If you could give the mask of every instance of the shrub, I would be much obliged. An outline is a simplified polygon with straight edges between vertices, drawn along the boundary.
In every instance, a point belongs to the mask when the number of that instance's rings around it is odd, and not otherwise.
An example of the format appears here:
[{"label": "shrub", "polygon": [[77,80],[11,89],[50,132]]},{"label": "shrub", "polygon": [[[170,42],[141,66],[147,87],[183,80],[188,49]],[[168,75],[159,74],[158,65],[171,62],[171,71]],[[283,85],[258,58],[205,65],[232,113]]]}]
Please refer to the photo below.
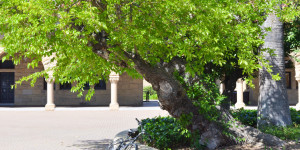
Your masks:
[{"label": "shrub", "polygon": [[143,88],[144,93],[145,92],[149,92],[150,95],[152,95],[156,94],[156,91],[153,90],[152,86],[147,86]]},{"label": "shrub", "polygon": [[296,124],[300,125],[300,111],[296,111],[296,109],[291,108],[291,117],[294,124]]},{"label": "shrub", "polygon": [[[147,134],[142,137],[142,142],[144,142],[150,146],[160,149],[170,149],[187,146],[191,146],[190,145],[192,141],[191,134],[187,129],[182,127],[177,119],[170,117],[158,117],[154,118],[150,118],[142,120],[142,124]],[[292,126],[285,127],[267,126],[261,129],[262,132],[270,134],[278,137],[284,140],[300,140],[300,111],[296,111],[295,109],[291,109],[291,117],[293,122]],[[237,110],[230,110],[233,117],[242,123],[249,126],[256,127],[257,123],[257,110],[251,110],[239,109]],[[150,140],[149,135],[151,138]]]},{"label": "shrub", "polygon": [[[142,137],[142,142],[144,142],[148,144],[148,145],[159,149],[176,148],[184,146],[189,146],[191,141],[191,134],[187,129],[183,128],[175,118],[171,117],[155,117],[157,118],[146,119],[142,120],[142,124],[141,124],[145,130],[147,134]],[[151,139],[149,137],[150,135]]]},{"label": "shrub", "polygon": [[256,127],[257,125],[257,110],[251,110],[239,109],[237,110],[232,110],[231,113],[235,119],[239,121],[243,124],[249,126]]},{"label": "shrub", "polygon": [[[246,110],[242,108],[242,109],[235,110],[231,110],[231,113],[235,119],[241,122],[242,122],[242,124],[254,127],[258,126],[257,125],[257,110]],[[300,111],[296,111],[296,110],[292,108],[290,109],[291,113],[291,116],[293,124],[300,124]]]},{"label": "shrub", "polygon": [[300,140],[300,125],[294,124],[295,125],[285,127],[269,126],[263,127],[261,130],[262,132],[270,134],[275,136],[283,140]]},{"label": "shrub", "polygon": [[143,99],[147,99],[146,98],[147,93],[149,93],[149,99],[158,99],[156,91],[153,90],[152,86],[147,86],[143,88]]}]

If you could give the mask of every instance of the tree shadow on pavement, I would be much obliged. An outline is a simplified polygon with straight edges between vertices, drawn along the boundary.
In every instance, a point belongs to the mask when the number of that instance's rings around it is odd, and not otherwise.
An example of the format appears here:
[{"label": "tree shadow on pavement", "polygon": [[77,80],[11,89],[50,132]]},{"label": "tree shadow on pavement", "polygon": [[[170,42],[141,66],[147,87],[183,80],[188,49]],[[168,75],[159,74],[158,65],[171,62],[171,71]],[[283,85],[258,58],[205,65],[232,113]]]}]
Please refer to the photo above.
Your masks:
[{"label": "tree shadow on pavement", "polygon": [[158,101],[159,100],[153,100],[149,101],[144,101],[143,103],[143,107],[159,107],[160,105]]},{"label": "tree shadow on pavement", "polygon": [[67,146],[70,147],[74,147],[75,149],[88,150],[105,150],[108,146],[111,141],[112,143],[112,139],[103,139],[101,140],[83,140],[77,142],[79,143],[75,144],[71,145],[73,146]]}]

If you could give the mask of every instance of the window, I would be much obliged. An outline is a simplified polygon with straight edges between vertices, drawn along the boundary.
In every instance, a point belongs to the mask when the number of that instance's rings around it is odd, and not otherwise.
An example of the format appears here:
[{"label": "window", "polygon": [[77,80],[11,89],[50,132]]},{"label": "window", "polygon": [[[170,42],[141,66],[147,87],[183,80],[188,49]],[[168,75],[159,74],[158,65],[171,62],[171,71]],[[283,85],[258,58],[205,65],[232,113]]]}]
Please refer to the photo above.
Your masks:
[{"label": "window", "polygon": [[60,84],[60,90],[70,90],[72,86],[71,87],[71,83],[63,83],[65,84]]},{"label": "window", "polygon": [[85,83],[83,89],[86,90],[90,89],[90,87],[89,83]]},{"label": "window", "polygon": [[286,87],[287,89],[291,89],[291,72],[285,72],[286,83]]},{"label": "window", "polygon": [[[47,90],[47,83],[44,77],[44,90]],[[55,89],[56,84],[54,82],[54,88],[52,89],[56,90]]]},{"label": "window", "polygon": [[106,84],[104,80],[99,80],[99,83],[97,84],[95,84],[94,88],[100,90],[106,90]]},{"label": "window", "polygon": [[294,68],[294,65],[292,61],[290,60],[285,60],[285,68]]},{"label": "window", "polygon": [[[99,83],[98,83],[94,85],[94,89],[99,90],[106,90],[106,84],[104,80],[99,80]],[[90,88],[90,87],[89,83],[86,83],[83,88],[85,90],[91,89]]]},{"label": "window", "polygon": [[14,64],[12,60],[5,60],[3,63],[1,59],[0,64],[0,69],[15,69],[15,68]]}]

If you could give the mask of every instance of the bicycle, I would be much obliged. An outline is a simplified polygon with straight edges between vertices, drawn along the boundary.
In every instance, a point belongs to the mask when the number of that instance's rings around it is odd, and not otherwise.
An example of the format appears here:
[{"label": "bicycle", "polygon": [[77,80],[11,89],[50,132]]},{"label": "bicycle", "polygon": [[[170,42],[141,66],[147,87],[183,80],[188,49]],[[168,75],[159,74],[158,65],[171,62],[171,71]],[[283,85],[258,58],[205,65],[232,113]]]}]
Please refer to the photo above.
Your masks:
[{"label": "bicycle", "polygon": [[140,121],[136,118],[136,120],[141,128],[141,132],[140,132],[137,130],[135,131],[131,129],[128,131],[126,139],[120,138],[115,141],[111,142],[109,146],[108,145],[108,150],[129,150],[133,148],[136,150],[138,150],[138,146],[135,142],[141,135],[145,134],[145,130],[143,128]]}]

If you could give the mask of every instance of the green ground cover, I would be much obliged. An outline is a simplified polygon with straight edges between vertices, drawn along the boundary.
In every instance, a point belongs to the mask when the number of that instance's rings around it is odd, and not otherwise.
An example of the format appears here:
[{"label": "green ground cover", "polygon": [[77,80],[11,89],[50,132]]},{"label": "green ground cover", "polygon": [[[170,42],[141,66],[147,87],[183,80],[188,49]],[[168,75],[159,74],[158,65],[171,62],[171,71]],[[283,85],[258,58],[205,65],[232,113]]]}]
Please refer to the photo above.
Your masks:
[{"label": "green ground cover", "polygon": [[[149,118],[142,120],[142,125],[148,134],[147,136],[143,136],[142,141],[148,145],[160,149],[171,149],[181,147],[192,147],[192,134],[185,128],[179,123],[178,119],[171,117],[157,117],[153,118]],[[300,111],[296,111],[295,109],[291,109],[291,116],[293,123],[293,125],[285,127],[267,126],[261,129],[262,132],[270,134],[278,137],[283,140],[291,140],[300,141]],[[257,120],[257,110],[251,110],[239,109],[237,110],[232,110],[231,113],[236,120],[239,121],[245,125],[251,126],[256,128]],[[152,139],[150,141],[149,135]]]},{"label": "green ground cover", "polygon": [[[283,140],[300,140],[300,111],[296,111],[296,110],[292,108],[290,109],[291,113],[291,116],[293,124],[293,125],[285,127],[267,126],[261,129],[262,132],[270,134],[278,137],[282,139]],[[251,126],[256,128],[257,122],[257,110],[251,110],[239,109],[231,112],[233,116],[237,120],[241,122],[246,125]]]}]

